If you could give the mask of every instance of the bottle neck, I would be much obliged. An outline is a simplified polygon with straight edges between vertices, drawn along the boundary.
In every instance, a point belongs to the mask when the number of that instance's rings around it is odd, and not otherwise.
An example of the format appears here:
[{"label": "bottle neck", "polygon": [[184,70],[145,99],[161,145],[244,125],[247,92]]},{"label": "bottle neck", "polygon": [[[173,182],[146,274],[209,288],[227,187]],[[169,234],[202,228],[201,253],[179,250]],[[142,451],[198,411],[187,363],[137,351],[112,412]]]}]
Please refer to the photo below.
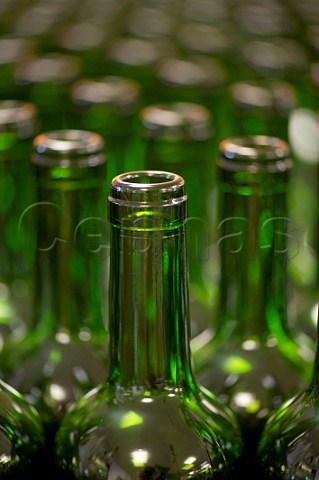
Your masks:
[{"label": "bottle neck", "polygon": [[250,337],[261,343],[268,341],[273,335],[279,338],[287,328],[286,307],[287,273],[289,224],[286,202],[286,184],[287,176],[285,171],[277,183],[270,179],[271,174],[264,173],[263,181],[254,185],[236,185],[227,180],[235,173],[221,172],[219,202],[218,243],[220,255],[220,275],[219,330],[231,326],[243,340]]},{"label": "bottle neck", "polygon": [[[53,170],[63,176],[63,169],[51,167],[51,179],[43,166],[37,167],[37,201],[33,208],[36,219],[36,256],[35,277],[36,281],[34,302],[35,322],[37,327],[45,331],[64,332],[78,338],[94,336],[96,340],[100,333],[103,337],[105,333],[105,291],[106,267],[108,259],[108,241],[105,196],[105,164],[101,164],[96,170],[92,178],[72,179],[54,178]],[[64,169],[65,175],[68,169]]]},{"label": "bottle neck", "polygon": [[188,311],[187,270],[185,254],[185,234],[183,225],[169,230],[138,231],[121,229],[113,225],[111,229],[110,296],[110,316],[109,321],[111,368],[109,376],[123,386],[133,385],[151,389],[171,385],[180,386],[190,373],[188,338]]}]

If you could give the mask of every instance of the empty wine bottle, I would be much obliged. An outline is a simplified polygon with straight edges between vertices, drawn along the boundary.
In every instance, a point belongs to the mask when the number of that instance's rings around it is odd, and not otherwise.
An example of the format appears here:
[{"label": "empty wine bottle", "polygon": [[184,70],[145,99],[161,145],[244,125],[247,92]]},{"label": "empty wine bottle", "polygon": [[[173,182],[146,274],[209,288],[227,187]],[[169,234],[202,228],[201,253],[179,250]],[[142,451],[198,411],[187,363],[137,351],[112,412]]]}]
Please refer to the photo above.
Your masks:
[{"label": "empty wine bottle", "polygon": [[104,204],[106,165],[103,139],[98,134],[79,130],[58,130],[37,135],[34,140],[34,151],[31,159],[36,183],[36,201],[32,207],[36,242],[34,281],[34,295],[32,307],[32,323],[29,334],[19,342],[13,342],[10,348],[5,350],[2,365],[6,365],[6,381],[20,391],[39,412],[43,421],[48,439],[59,423],[68,405],[74,401],[86,391],[99,383],[105,376],[107,361],[107,321],[106,317],[108,249],[107,224],[105,220],[106,208]]},{"label": "empty wine bottle", "polygon": [[293,85],[286,81],[268,79],[270,80],[243,80],[232,83],[229,88],[229,114],[233,120],[229,125],[230,136],[237,135],[274,135],[288,141],[288,134],[289,116],[293,110],[298,104],[298,94],[297,90]]},{"label": "empty wine bottle", "polygon": [[137,81],[123,77],[113,76],[105,76],[100,78],[81,78],[72,84],[69,92],[70,104],[70,122],[74,128],[79,128],[96,132],[104,138],[107,152],[107,175],[106,184],[109,185],[115,176],[127,170],[126,165],[129,157],[135,158],[131,146],[134,133],[134,126],[141,99],[141,88]]},{"label": "empty wine bottle", "polygon": [[0,84],[1,88],[0,95],[1,99],[14,99],[17,93],[14,75],[17,64],[25,60],[34,54],[36,46],[34,42],[30,39],[24,38],[20,36],[8,35],[0,38],[0,64],[1,68],[0,73]]},{"label": "empty wine bottle", "polygon": [[160,59],[172,49],[165,44],[147,39],[138,38],[130,36],[124,36],[118,35],[112,41],[107,50],[105,62],[105,74],[130,78],[138,82],[142,88],[142,99],[143,105],[156,101],[158,98],[154,89],[154,79],[156,66]]},{"label": "empty wine bottle", "polygon": [[167,54],[156,66],[155,75],[155,84],[154,89],[161,102],[185,101],[198,103],[207,107],[213,116],[214,120],[215,137],[217,142],[224,138],[224,127],[228,120],[225,116],[225,96],[226,90],[229,80],[229,75],[225,65],[221,60],[212,56],[205,57],[200,55],[194,55],[185,57]]},{"label": "empty wine bottle", "polygon": [[188,247],[190,290],[191,332],[192,337],[198,334],[206,328],[211,308],[212,296],[212,289],[204,276],[205,269],[204,265],[207,261],[207,251],[210,241],[212,214],[209,200],[214,187],[215,169],[210,159],[214,144],[213,118],[208,109],[201,105],[189,102],[171,102],[159,104],[150,104],[139,111],[139,124],[137,128],[140,139],[143,143],[143,152],[141,156],[144,160],[144,168],[171,171],[183,176],[187,189],[189,201],[186,235]]},{"label": "empty wine bottle", "polygon": [[298,392],[282,404],[269,418],[264,428],[259,442],[257,455],[258,459],[259,478],[293,480],[297,479],[314,480],[318,477],[319,467],[318,439],[319,433],[319,407],[318,403],[319,373],[319,347],[318,344],[316,354],[311,381],[302,391]]},{"label": "empty wine bottle", "polygon": [[298,344],[291,331],[287,307],[287,263],[295,245],[290,242],[289,220],[286,202],[289,175],[292,165],[288,144],[284,141],[275,137],[261,136],[242,136],[225,139],[220,145],[220,155],[217,161],[219,190],[218,223],[219,237],[217,241],[220,254],[220,278],[217,312],[213,319],[214,338],[198,351],[193,350],[195,370],[200,382],[217,394],[220,399],[235,411],[240,422],[247,447],[254,450],[261,427],[270,413],[291,395],[302,388],[310,377],[313,352],[310,346]]},{"label": "empty wine bottle", "polygon": [[28,224],[23,220],[28,209],[35,199],[35,189],[30,162],[33,136],[37,133],[38,123],[37,109],[33,104],[14,100],[2,100],[0,104],[0,351],[10,339],[23,336],[30,325],[32,280],[32,269],[34,250],[31,233],[28,228]]},{"label": "empty wine bottle", "polygon": [[109,199],[109,213],[111,225],[110,302],[109,330],[110,338],[110,367],[106,380],[79,400],[66,414],[56,436],[55,448],[57,468],[69,478],[85,479],[150,478],[228,478],[241,454],[242,444],[237,424],[231,411],[195,382],[192,372],[188,338],[189,334],[187,278],[187,257],[185,245],[186,198],[183,179],[175,173],[145,170],[121,174],[113,179]]},{"label": "empty wine bottle", "polygon": [[75,80],[81,72],[81,60],[75,55],[71,55],[54,52],[32,57],[19,62],[15,69],[14,76],[16,87],[16,98],[25,101],[33,102],[37,107],[41,131],[48,131],[56,129],[68,128],[66,110],[68,95],[68,88]]}]

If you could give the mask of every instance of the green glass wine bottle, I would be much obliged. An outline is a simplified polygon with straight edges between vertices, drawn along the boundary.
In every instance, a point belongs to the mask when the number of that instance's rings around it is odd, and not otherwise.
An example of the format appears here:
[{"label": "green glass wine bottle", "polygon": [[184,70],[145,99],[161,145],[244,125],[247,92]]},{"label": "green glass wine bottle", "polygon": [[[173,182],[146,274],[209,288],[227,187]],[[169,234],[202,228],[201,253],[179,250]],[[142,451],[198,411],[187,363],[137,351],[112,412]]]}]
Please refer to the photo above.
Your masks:
[{"label": "green glass wine bottle", "polygon": [[69,92],[70,114],[70,122],[74,128],[80,128],[98,133],[104,138],[107,152],[107,173],[106,184],[109,185],[114,177],[126,170],[126,164],[132,152],[131,145],[134,133],[134,127],[141,100],[141,86],[133,79],[110,75],[98,78],[81,78],[72,84]]},{"label": "green glass wine bottle", "polygon": [[287,263],[296,245],[290,242],[289,219],[286,202],[289,175],[292,165],[288,144],[280,138],[265,136],[241,136],[225,139],[220,145],[220,155],[217,160],[219,189],[218,206],[218,240],[220,276],[219,283],[219,296],[216,315],[212,320],[215,336],[201,349],[193,350],[195,371],[200,382],[215,393],[218,397],[235,411],[240,422],[248,448],[254,448],[262,425],[269,414],[291,395],[303,387],[310,376],[314,352],[309,344],[299,345],[291,331],[287,306]]},{"label": "green glass wine bottle", "polygon": [[241,454],[242,444],[237,423],[231,411],[196,383],[192,371],[188,338],[189,334],[187,276],[187,257],[185,241],[186,197],[183,179],[175,173],[147,170],[123,173],[113,179],[109,199],[109,215],[111,224],[110,301],[109,331],[110,339],[110,368],[105,381],[83,397],[66,414],[56,436],[55,447],[57,469],[69,478],[111,479],[122,478],[132,479],[147,478],[228,478]]},{"label": "green glass wine bottle", "polygon": [[158,100],[154,87],[155,68],[160,59],[172,49],[165,44],[147,39],[137,38],[130,35],[126,36],[118,34],[112,41],[107,49],[105,61],[105,74],[130,78],[138,82],[142,88],[142,101],[143,105],[153,102]]},{"label": "green glass wine bottle", "polygon": [[80,75],[82,66],[81,61],[77,56],[54,52],[44,54],[25,59],[17,64],[14,73],[14,79],[16,87],[16,98],[34,103],[38,109],[41,132],[70,127],[66,123],[66,108],[68,96],[68,88],[76,79]]},{"label": "green glass wine bottle", "polygon": [[32,160],[36,185],[36,201],[32,207],[36,242],[32,325],[28,334],[20,342],[13,342],[4,352],[2,366],[6,366],[4,379],[26,397],[30,403],[36,407],[40,414],[49,437],[59,423],[68,405],[104,378],[107,364],[107,311],[108,225],[105,220],[106,210],[104,203],[106,162],[103,139],[96,133],[79,130],[57,130],[35,136]]},{"label": "green glass wine bottle", "polygon": [[25,214],[35,198],[35,188],[29,161],[32,147],[33,136],[37,134],[38,124],[37,125],[38,115],[36,107],[30,103],[13,100],[2,100],[0,104],[0,352],[10,338],[19,338],[24,335],[29,327],[31,310],[32,272],[34,249],[27,223],[23,221]]},{"label": "green glass wine bottle", "polygon": [[1,86],[0,95],[0,99],[14,99],[17,92],[16,89],[16,85],[14,79],[14,74],[17,64],[23,61],[30,56],[35,54],[36,44],[30,39],[20,36],[16,36],[12,35],[7,35],[0,38],[0,88]]},{"label": "green glass wine bottle", "polygon": [[144,161],[144,168],[149,169],[172,171],[182,176],[186,184],[189,201],[186,235],[188,247],[189,274],[190,284],[189,288],[190,294],[191,327],[192,337],[203,331],[207,325],[211,309],[213,290],[204,275],[205,270],[204,265],[207,261],[207,251],[210,241],[210,226],[213,222],[210,205],[210,199],[214,187],[215,169],[210,159],[212,151],[215,145],[213,118],[208,109],[201,105],[189,102],[171,102],[159,104],[151,104],[140,110],[138,118],[139,122],[136,129],[143,146],[141,157]]},{"label": "green glass wine bottle", "polygon": [[288,134],[289,116],[293,110],[298,104],[298,93],[296,88],[291,83],[281,80],[242,80],[232,83],[229,88],[229,116],[234,120],[229,125],[229,136],[238,135],[274,135],[288,141]]},{"label": "green glass wine bottle", "polygon": [[225,99],[226,89],[229,82],[229,74],[225,65],[221,60],[212,56],[192,55],[185,57],[176,54],[172,55],[167,54],[156,66],[154,91],[158,92],[157,95],[161,102],[185,101],[198,103],[209,109],[214,119],[215,138],[218,144],[224,137],[224,127],[228,120],[225,115]]},{"label": "green glass wine bottle", "polygon": [[319,406],[318,402],[319,386],[319,345],[318,343],[311,381],[302,391],[296,393],[282,404],[269,418],[264,428],[259,441],[257,453],[259,473],[259,478],[293,480],[297,479],[314,480],[318,477],[319,467],[319,452],[318,448],[319,428]]}]

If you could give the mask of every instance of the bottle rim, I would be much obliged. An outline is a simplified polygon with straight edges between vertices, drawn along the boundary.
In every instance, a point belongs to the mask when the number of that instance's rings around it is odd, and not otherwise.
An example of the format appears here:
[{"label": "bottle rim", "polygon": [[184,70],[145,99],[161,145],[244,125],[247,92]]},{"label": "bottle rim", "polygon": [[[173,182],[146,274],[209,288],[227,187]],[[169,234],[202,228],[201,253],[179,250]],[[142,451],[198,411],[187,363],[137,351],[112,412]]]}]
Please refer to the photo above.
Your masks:
[{"label": "bottle rim", "polygon": [[153,104],[143,107],[139,114],[139,118],[141,125],[141,133],[144,137],[163,139],[176,139],[198,141],[207,140],[213,136],[212,119],[211,112],[204,106],[196,103],[179,101],[180,102],[172,102]]},{"label": "bottle rim", "polygon": [[170,172],[158,170],[138,170],[140,171],[126,172],[114,177],[111,183],[110,194],[108,198],[109,202],[109,217],[112,224],[126,230],[152,231],[177,228],[186,220],[186,214],[187,196],[184,190],[185,181],[180,175]]},{"label": "bottle rim", "polygon": [[36,136],[33,142],[33,150],[40,155],[53,156],[66,156],[93,155],[102,151],[105,144],[103,137],[95,132],[73,129],[62,129],[43,133]]},{"label": "bottle rim", "polygon": [[177,192],[180,196],[180,192],[184,190],[185,183],[183,178],[179,175],[175,173],[159,170],[137,170],[139,171],[125,172],[114,177],[111,183],[111,191],[114,198],[127,198],[127,194],[135,195],[137,201],[140,197],[142,198],[149,197],[150,201],[154,198],[154,202],[157,198],[168,197],[175,197]]},{"label": "bottle rim", "polygon": [[36,107],[33,103],[21,101],[13,99],[9,99],[0,101],[0,133],[15,132],[20,139],[32,138],[36,131],[37,127],[38,112]]},{"label": "bottle rim", "polygon": [[222,140],[219,146],[219,149],[221,156],[229,160],[234,160],[239,159],[246,162],[254,161],[260,162],[282,160],[286,158],[290,155],[290,149],[288,143],[284,140],[278,137],[262,135],[241,135],[243,136],[230,137]]}]

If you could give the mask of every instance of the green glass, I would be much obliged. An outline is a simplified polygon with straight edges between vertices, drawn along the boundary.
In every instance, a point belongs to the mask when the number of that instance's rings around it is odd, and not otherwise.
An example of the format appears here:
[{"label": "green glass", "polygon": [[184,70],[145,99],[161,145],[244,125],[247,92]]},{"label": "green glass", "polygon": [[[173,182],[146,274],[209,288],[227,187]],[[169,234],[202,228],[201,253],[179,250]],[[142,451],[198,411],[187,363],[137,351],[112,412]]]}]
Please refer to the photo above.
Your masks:
[{"label": "green glass", "polygon": [[132,36],[123,36],[119,35],[114,38],[107,50],[105,62],[105,71],[107,75],[123,76],[137,81],[142,86],[142,101],[143,105],[159,100],[154,87],[155,72],[156,67],[161,58],[171,52],[171,46],[165,42],[157,41],[153,41],[148,39],[136,38]]},{"label": "green glass", "polygon": [[194,55],[187,56],[186,58],[176,55],[167,55],[156,65],[155,78],[156,82],[155,87],[162,102],[185,101],[201,104],[208,108],[213,116],[214,120],[215,137],[217,142],[224,138],[223,131],[225,124],[229,121],[225,116],[225,96],[227,85],[229,81],[229,75],[225,65],[221,60],[212,56]]},{"label": "green glass", "polygon": [[240,51],[241,39],[231,23],[226,20],[211,24],[203,22],[194,21],[185,21],[181,24],[176,33],[176,41],[182,51],[187,55],[201,55],[218,59],[224,64],[231,80],[234,81],[238,79],[238,71],[234,67],[238,55]]},{"label": "green glass", "polygon": [[32,308],[32,323],[29,334],[21,341],[13,343],[6,352],[2,367],[6,366],[6,380],[21,392],[39,412],[49,436],[59,423],[68,406],[105,377],[107,362],[107,272],[109,257],[108,226],[105,220],[106,211],[105,188],[106,164],[103,139],[96,133],[79,130],[57,130],[38,135],[33,142],[34,150],[31,158],[35,176],[37,192],[36,201],[32,208],[36,242],[34,281],[34,294]]},{"label": "green glass", "polygon": [[40,418],[37,412],[33,407],[29,405],[25,398],[8,384],[0,379],[0,454],[1,458],[0,467],[0,475],[1,479],[14,479],[30,477],[33,475],[41,473],[41,467],[45,444],[42,425]]},{"label": "green glass", "polygon": [[214,393],[237,414],[247,446],[248,456],[253,454],[261,427],[270,413],[291,395],[303,387],[310,376],[313,354],[309,345],[298,344],[290,328],[287,305],[287,263],[292,252],[288,245],[290,235],[286,201],[289,176],[292,166],[288,144],[280,138],[265,136],[240,136],[226,139],[220,144],[220,154],[217,160],[218,178],[218,225],[219,237],[217,241],[220,271],[218,301],[215,315],[212,319],[213,338],[201,348],[193,351],[195,372],[200,382]]},{"label": "green glass", "polygon": [[55,50],[59,50],[64,54],[71,55],[75,55],[81,60],[82,66],[81,72],[82,76],[97,77],[105,73],[104,64],[105,49],[113,37],[114,33],[109,23],[106,29],[104,25],[97,22],[89,21],[84,18],[81,20],[69,22],[63,27],[58,30],[53,44]]},{"label": "green glass", "polygon": [[309,55],[308,51],[302,43],[295,38],[288,38],[280,35],[264,39],[255,38],[246,42],[242,49],[242,55],[243,61],[246,66],[243,70],[249,78],[283,80],[290,82],[297,89],[301,104],[307,101],[308,96],[307,92],[306,83],[307,74],[309,66]]},{"label": "green glass", "polygon": [[185,243],[186,197],[183,178],[174,173],[147,170],[121,174],[112,181],[109,199],[109,214],[111,225],[110,304],[109,330],[110,334],[110,368],[105,381],[86,395],[68,411],[56,436],[56,458],[60,476],[63,471],[67,478],[88,479],[145,478],[228,478],[241,454],[242,444],[237,424],[231,411],[197,384],[193,376],[188,339],[189,335],[187,278],[187,256]]},{"label": "green glass", "polygon": [[259,478],[293,480],[297,479],[312,480],[318,477],[319,465],[318,438],[319,434],[319,409],[318,400],[319,378],[319,350],[317,346],[311,381],[302,391],[298,392],[279,407],[269,418],[263,430],[258,446]]},{"label": "green glass", "polygon": [[298,94],[297,90],[293,85],[286,81],[268,79],[270,80],[243,80],[232,83],[229,88],[228,95],[228,105],[229,118],[233,118],[228,127],[229,136],[238,135],[263,135],[276,136],[288,141],[288,134],[289,116],[293,110],[298,104]]},{"label": "green glass", "polygon": [[29,39],[17,36],[7,35],[7,36],[0,38],[0,99],[14,99],[17,92],[14,77],[15,69],[18,63],[24,60],[31,55],[33,55],[35,50],[35,45],[33,41]]},{"label": "green glass", "polygon": [[67,121],[67,111],[68,89],[80,74],[81,70],[81,60],[75,55],[71,55],[54,52],[32,57],[21,62],[16,66],[14,75],[16,87],[16,97],[22,100],[32,102],[37,106],[39,113],[39,118],[41,131],[49,131],[57,129],[68,128]]},{"label": "green glass", "polygon": [[115,176],[125,171],[128,158],[132,156],[131,144],[133,139],[135,122],[141,99],[141,87],[136,81],[128,78],[108,75],[100,78],[82,78],[78,80],[71,85],[69,94],[70,102],[70,121],[74,127],[92,131],[99,133],[105,139],[107,154],[107,176],[106,181],[108,186]]},{"label": "green glass", "polygon": [[173,103],[151,104],[140,110],[137,130],[140,140],[143,144],[141,157],[144,161],[144,168],[149,169],[172,171],[182,176],[186,183],[189,200],[187,226],[186,224],[189,266],[191,326],[192,338],[206,328],[209,318],[213,293],[211,286],[205,278],[204,274],[208,247],[211,240],[210,226],[212,222],[210,205],[209,201],[213,190],[215,174],[214,167],[211,161],[211,153],[215,145],[212,116],[208,109],[201,105],[188,102],[171,102]]},{"label": "green glass", "polygon": [[30,103],[13,100],[2,100],[0,104],[0,351],[4,348],[5,344],[10,339],[23,337],[30,325],[32,280],[32,269],[34,250],[34,245],[32,241],[32,233],[26,220],[28,208],[35,200],[35,188],[29,160],[32,147],[32,141],[38,127],[37,122],[38,116],[36,107]]}]

